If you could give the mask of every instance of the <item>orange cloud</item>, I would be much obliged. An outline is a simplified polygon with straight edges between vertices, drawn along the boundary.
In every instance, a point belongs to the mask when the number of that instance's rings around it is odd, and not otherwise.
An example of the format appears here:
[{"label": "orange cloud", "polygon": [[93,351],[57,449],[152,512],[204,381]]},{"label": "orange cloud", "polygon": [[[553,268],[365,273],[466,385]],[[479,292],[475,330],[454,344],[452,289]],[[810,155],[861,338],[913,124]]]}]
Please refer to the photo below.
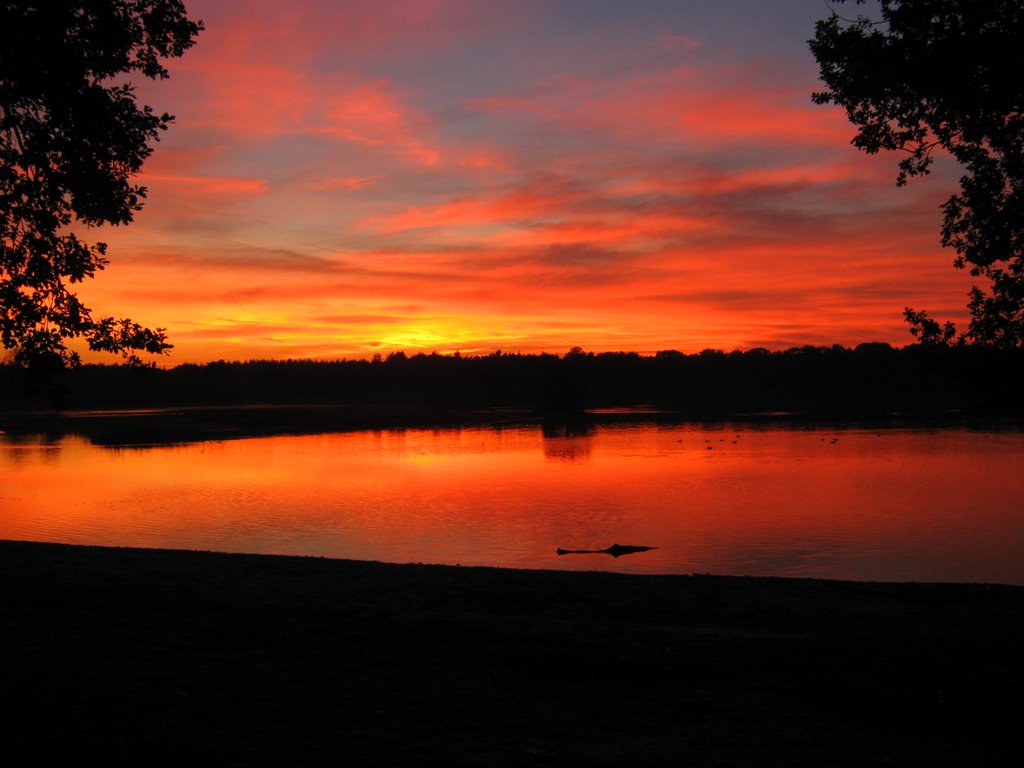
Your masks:
[{"label": "orange cloud", "polygon": [[317,133],[374,147],[382,147],[407,155],[424,165],[437,165],[440,161],[440,152],[421,138],[420,134],[429,129],[426,118],[401,105],[387,82],[380,80],[361,85],[331,97],[324,116],[324,125],[315,129]]},{"label": "orange cloud", "polygon": [[267,194],[268,188],[266,180],[253,178],[235,178],[144,173],[139,175],[139,180],[148,186],[175,187],[171,194],[208,196],[239,197]]},{"label": "orange cloud", "polygon": [[960,318],[969,278],[948,268],[951,257],[937,246],[943,186],[956,181],[948,168],[904,190],[894,189],[894,160],[855,153],[841,112],[811,105],[815,73],[793,53],[744,58],[685,23],[643,26],[648,7],[637,8],[630,26],[598,9],[572,25],[557,3],[392,2],[195,3],[208,29],[165,83],[139,86],[146,100],[179,116],[138,180],[152,189],[147,206],[131,227],[100,231],[111,247],[111,267],[82,290],[88,305],[167,327],[176,346],[171,362],[227,357],[362,356],[395,348],[453,351],[603,349],[692,349],[909,340],[900,315],[905,304]]},{"label": "orange cloud", "polygon": [[380,182],[383,177],[380,174],[375,176],[353,177],[334,177],[311,182],[307,185],[309,189],[321,191],[340,190],[357,190],[366,188]]},{"label": "orange cloud", "polygon": [[199,92],[192,96],[195,114],[190,117],[190,128],[216,128],[235,141],[247,141],[303,131],[309,112],[318,101],[318,88],[305,72],[277,65],[243,61],[208,59],[191,65],[189,73]]}]

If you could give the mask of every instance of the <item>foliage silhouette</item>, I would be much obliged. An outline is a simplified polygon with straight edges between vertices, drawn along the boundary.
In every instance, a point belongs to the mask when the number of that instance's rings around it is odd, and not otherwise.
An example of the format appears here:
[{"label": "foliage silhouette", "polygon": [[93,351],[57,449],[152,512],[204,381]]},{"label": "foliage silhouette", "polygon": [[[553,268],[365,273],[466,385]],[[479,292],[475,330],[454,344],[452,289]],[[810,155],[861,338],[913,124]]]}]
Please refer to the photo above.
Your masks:
[{"label": "foliage silhouette", "polygon": [[[783,413],[819,418],[874,419],[902,416],[947,418],[950,414],[1024,417],[1024,404],[991,386],[992,381],[1017,382],[1024,376],[1024,349],[1000,349],[985,345],[910,345],[899,349],[878,342],[850,348],[839,346],[689,354],[668,350],[649,357],[627,352],[590,353],[560,357],[552,354],[496,354],[481,356],[405,355],[383,360],[217,362],[164,369],[87,365],[62,372],[60,382],[66,391],[65,404],[74,409],[173,408],[196,406],[233,409],[228,427],[274,431],[274,419],[299,431],[463,423],[530,416],[541,420],[550,436],[584,435],[594,420],[656,418],[645,412],[659,410],[689,419],[770,418]],[[51,405],[25,381],[32,373],[8,364],[0,367],[0,398],[7,411],[45,409]],[[570,403],[565,398],[567,379],[580,399]],[[13,429],[1,417],[0,428]],[[594,414],[593,409],[618,411]]]},{"label": "foliage silhouette", "polygon": [[150,330],[128,319],[95,318],[68,286],[93,276],[107,264],[105,243],[86,244],[69,227],[128,224],[141,206],[147,190],[130,182],[173,117],[137,104],[133,85],[124,78],[135,73],[156,80],[169,76],[160,60],[183,55],[203,26],[187,18],[180,0],[79,0],[59,3],[9,2],[0,3],[0,339],[18,363],[45,368],[79,364],[79,355],[65,345],[69,339],[84,338],[91,350],[118,354],[131,363],[142,363],[139,353],[162,354],[169,346],[163,329]]},{"label": "foliage silhouette", "polygon": [[[959,191],[943,204],[942,244],[957,251],[954,265],[988,281],[988,289],[974,286],[969,293],[970,324],[962,340],[1013,348],[1024,345],[1024,50],[1024,5],[1017,0],[877,0],[879,19],[859,14],[851,20],[836,13],[817,23],[815,36],[809,43],[827,89],[812,95],[815,103],[841,105],[858,131],[851,143],[869,154],[891,149],[906,153],[899,165],[897,184],[903,186],[910,177],[928,174],[940,147],[964,168]],[[952,343],[956,330],[948,324],[941,329],[924,313],[907,308],[905,315],[914,335],[927,342]]]}]

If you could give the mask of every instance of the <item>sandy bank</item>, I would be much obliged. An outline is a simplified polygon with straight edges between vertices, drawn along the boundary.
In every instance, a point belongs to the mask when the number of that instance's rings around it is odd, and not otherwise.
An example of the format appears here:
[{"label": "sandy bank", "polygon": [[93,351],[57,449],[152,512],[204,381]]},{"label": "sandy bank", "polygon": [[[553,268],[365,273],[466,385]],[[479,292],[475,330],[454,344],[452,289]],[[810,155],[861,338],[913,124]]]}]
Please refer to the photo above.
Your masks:
[{"label": "sandy bank", "polygon": [[1024,588],[976,585],[908,585],[695,576],[647,576],[396,565],[316,559],[94,548],[0,542],[0,576],[5,589],[2,639],[5,699],[16,708],[5,724],[10,749],[37,763],[48,753],[104,755],[109,762],[147,765],[187,761],[221,765],[641,766],[646,765],[752,766],[1011,765],[1020,755],[1019,725],[1024,721]]}]

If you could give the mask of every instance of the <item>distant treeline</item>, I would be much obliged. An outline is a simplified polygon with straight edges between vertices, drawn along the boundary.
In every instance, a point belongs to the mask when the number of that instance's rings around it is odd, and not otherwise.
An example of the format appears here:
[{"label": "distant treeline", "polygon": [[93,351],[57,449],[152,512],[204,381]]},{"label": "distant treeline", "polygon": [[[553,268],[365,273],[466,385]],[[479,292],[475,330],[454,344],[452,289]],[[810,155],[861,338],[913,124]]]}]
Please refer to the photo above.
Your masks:
[{"label": "distant treeline", "polygon": [[180,365],[169,369],[138,369],[90,364],[43,378],[12,366],[0,366],[0,386],[5,410],[133,408],[262,404],[384,405],[468,408],[508,407],[546,414],[570,414],[584,409],[647,405],[699,418],[775,412],[790,412],[844,418],[878,417],[893,414],[941,416],[953,412],[983,415],[1024,416],[1024,351],[971,346],[914,345],[901,348],[874,342],[853,348],[808,346],[775,352],[762,349],[724,353],[713,349],[690,355],[668,350],[647,357],[633,352],[591,353],[575,348],[565,355],[496,353],[484,356],[394,353],[375,360],[218,362]]}]

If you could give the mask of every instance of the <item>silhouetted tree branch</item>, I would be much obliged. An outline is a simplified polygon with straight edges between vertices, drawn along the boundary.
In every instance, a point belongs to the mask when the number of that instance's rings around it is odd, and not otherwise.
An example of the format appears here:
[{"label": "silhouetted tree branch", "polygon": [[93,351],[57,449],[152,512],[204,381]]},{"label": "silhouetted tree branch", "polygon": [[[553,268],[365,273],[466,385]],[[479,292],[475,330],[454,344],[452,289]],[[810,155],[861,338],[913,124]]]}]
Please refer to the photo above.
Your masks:
[{"label": "silhouetted tree branch", "polygon": [[[973,287],[968,306],[972,318],[964,340],[1007,347],[1024,346],[1024,44],[1024,5],[1017,0],[876,0],[882,23],[859,15],[851,21],[835,14],[817,23],[815,36],[809,43],[827,90],[812,94],[815,103],[841,105],[858,131],[851,143],[868,153],[897,149],[907,155],[900,161],[896,184],[903,186],[910,177],[929,174],[936,150],[943,149],[964,168],[959,191],[946,201],[940,242],[958,253],[953,265],[988,281],[987,287]],[[920,338],[932,328],[920,322],[927,314],[908,309],[905,315]]]},{"label": "silhouetted tree branch", "polygon": [[118,354],[130,363],[141,363],[138,353],[160,354],[170,347],[163,329],[149,330],[127,319],[95,318],[69,287],[93,276],[107,264],[105,243],[84,243],[70,228],[127,224],[141,207],[147,191],[130,180],[153,150],[150,145],[174,118],[137,104],[133,86],[122,78],[133,73],[157,80],[169,76],[160,60],[183,55],[203,26],[188,19],[180,0],[78,0],[74,2],[0,2],[0,340],[19,364],[77,365],[79,356],[65,345],[68,340],[82,337],[91,349]]}]

